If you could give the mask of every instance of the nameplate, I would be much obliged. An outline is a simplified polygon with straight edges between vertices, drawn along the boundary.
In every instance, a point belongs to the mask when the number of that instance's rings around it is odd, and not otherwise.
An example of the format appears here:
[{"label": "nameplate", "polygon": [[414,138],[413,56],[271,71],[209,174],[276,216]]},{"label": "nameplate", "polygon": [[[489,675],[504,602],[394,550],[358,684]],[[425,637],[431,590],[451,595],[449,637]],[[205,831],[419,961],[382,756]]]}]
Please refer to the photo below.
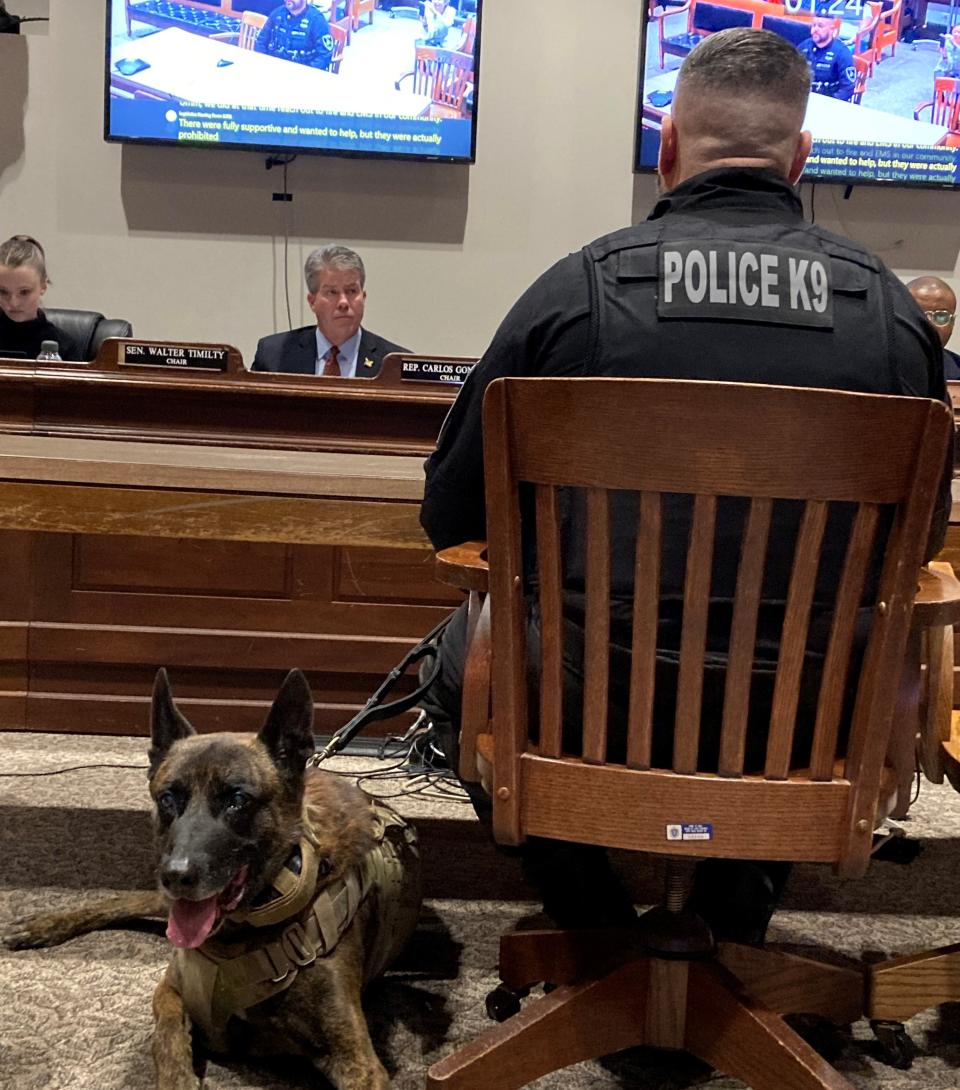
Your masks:
[{"label": "nameplate", "polygon": [[223,372],[227,371],[230,352],[229,348],[207,345],[125,341],[119,346],[118,364],[171,368],[184,368]]},{"label": "nameplate", "polygon": [[457,384],[462,384],[475,366],[475,362],[457,362],[417,358],[417,359],[402,359],[400,376],[402,380],[438,382]]}]

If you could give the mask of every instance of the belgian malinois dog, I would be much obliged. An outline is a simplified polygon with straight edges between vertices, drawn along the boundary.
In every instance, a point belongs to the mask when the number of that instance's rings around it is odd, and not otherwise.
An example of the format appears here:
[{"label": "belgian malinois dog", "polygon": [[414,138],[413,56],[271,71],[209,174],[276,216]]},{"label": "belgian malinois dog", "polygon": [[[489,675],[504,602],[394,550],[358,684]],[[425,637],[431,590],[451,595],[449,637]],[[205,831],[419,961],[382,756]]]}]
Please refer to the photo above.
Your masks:
[{"label": "belgian malinois dog", "polygon": [[12,949],[51,945],[82,933],[143,916],[166,915],[174,956],[154,994],[155,1030],[153,1044],[158,1090],[198,1090],[207,1054],[300,1055],[312,1062],[338,1090],[382,1090],[390,1086],[387,1074],[373,1049],[361,1004],[361,988],[393,959],[415,927],[420,905],[419,857],[414,831],[390,809],[343,778],[305,767],[314,750],[312,697],[304,675],[294,670],[287,676],[259,734],[196,734],[174,703],[165,671],[160,669],[153,689],[149,775],[159,853],[158,891],[121,894],[84,908],[21,919],[4,938]]}]

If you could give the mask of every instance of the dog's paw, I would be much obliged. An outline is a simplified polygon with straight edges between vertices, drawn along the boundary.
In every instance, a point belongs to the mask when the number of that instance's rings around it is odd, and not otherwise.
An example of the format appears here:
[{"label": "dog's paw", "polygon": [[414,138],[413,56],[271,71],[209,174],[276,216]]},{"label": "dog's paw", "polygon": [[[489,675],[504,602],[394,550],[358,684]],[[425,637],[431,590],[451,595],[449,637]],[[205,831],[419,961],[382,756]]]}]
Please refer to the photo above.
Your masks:
[{"label": "dog's paw", "polygon": [[33,949],[56,945],[71,937],[72,931],[60,924],[56,918],[48,915],[36,915],[15,918],[0,930],[0,941],[7,949],[14,950]]}]

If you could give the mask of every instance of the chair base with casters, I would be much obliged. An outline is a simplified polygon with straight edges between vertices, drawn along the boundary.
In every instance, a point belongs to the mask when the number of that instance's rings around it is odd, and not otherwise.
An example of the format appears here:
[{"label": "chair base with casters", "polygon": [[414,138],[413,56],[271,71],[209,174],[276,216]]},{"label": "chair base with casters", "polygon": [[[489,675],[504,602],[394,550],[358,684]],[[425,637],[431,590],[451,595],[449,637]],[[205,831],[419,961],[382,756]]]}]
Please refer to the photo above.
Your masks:
[{"label": "chair base with casters", "polygon": [[[758,1090],[851,1090],[851,1085],[785,1022],[784,1014],[815,1014],[841,1026],[860,1019],[864,1006],[864,979],[861,969],[839,967],[771,949],[727,943],[714,947],[708,927],[696,916],[682,910],[672,862],[668,861],[668,903],[650,910],[630,931],[533,931],[509,933],[500,940],[500,986],[488,998],[488,1014],[508,1018],[448,1058],[433,1065],[428,1072],[427,1090],[513,1090],[562,1067],[637,1046],[683,1049]],[[538,983],[547,983],[550,990],[520,1007],[520,998]]]}]

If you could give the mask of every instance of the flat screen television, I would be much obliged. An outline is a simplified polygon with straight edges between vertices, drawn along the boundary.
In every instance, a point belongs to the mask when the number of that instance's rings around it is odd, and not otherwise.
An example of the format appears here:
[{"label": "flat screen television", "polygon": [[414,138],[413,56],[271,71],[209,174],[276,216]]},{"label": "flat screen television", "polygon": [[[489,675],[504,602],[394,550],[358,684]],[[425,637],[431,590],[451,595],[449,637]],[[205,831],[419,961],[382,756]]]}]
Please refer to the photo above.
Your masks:
[{"label": "flat screen television", "polygon": [[237,148],[280,153],[306,152],[368,157],[474,162],[482,0],[234,0],[106,0],[105,139],[115,142]]},{"label": "flat screen television", "polygon": [[786,38],[817,63],[804,127],[813,132],[813,148],[803,176],[804,180],[953,187],[960,184],[960,9],[934,0],[927,0],[925,25],[919,27],[905,0],[829,0],[828,16],[810,0],[691,0],[689,6],[667,1],[645,17],[637,123],[636,170],[656,170],[660,124],[669,109],[682,58],[714,31],[736,26],[768,29]]}]

